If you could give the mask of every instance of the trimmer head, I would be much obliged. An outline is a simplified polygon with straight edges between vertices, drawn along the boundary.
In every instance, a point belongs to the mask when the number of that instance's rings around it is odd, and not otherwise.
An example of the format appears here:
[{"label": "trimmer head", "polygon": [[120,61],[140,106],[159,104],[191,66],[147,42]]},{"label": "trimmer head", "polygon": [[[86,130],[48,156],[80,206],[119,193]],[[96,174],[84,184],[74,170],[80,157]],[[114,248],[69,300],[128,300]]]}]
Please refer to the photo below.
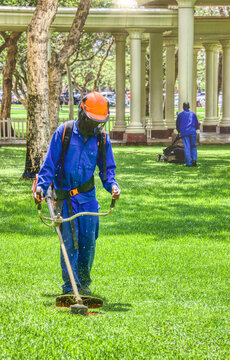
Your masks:
[{"label": "trimmer head", "polygon": [[[65,294],[67,295],[61,295],[56,298],[56,306],[59,307],[70,307],[76,304],[77,302],[75,295],[71,295]],[[88,307],[89,308],[94,309],[103,307],[103,300],[99,298],[88,296],[80,296],[84,306]]]},{"label": "trimmer head", "polygon": [[70,308],[70,313],[73,314],[84,315],[88,310],[87,306],[86,306],[79,304],[73,304],[75,305],[71,305]]}]

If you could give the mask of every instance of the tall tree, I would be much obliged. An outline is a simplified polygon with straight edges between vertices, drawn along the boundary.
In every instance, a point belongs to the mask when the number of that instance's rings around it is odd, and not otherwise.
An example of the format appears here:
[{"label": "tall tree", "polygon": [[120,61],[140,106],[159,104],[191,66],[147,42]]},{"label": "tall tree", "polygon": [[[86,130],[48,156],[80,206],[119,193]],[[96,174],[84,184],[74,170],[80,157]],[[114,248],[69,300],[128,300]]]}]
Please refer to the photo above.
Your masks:
[{"label": "tall tree", "polygon": [[86,19],[87,18],[92,0],[81,0],[80,2],[67,39],[62,48],[58,53],[54,50],[52,51],[51,58],[49,62],[49,86],[50,104],[49,108],[50,124],[50,131],[52,135],[58,125],[59,110],[60,98],[62,87],[62,76],[63,70],[68,62],[71,56],[73,55],[77,48]]},{"label": "tall tree", "polygon": [[1,107],[1,116],[0,114],[1,119],[6,119],[10,118],[11,110],[11,101],[12,83],[13,75],[15,68],[16,62],[17,46],[17,42],[20,37],[22,33],[20,32],[13,32],[9,35],[5,32],[1,32],[2,37],[4,38],[7,51],[6,59],[3,74],[3,93]]},{"label": "tall tree", "polygon": [[[16,62],[16,57],[18,49],[18,41],[21,36],[22,32],[14,32],[10,33],[2,31],[0,33],[5,42],[0,48],[0,52],[6,47],[7,51],[4,67],[3,76],[3,93],[1,106],[1,110],[0,119],[6,119],[10,118],[11,112],[11,100],[12,96],[11,96],[13,81],[13,74],[15,70]],[[1,5],[5,5],[14,6],[16,5],[21,6],[32,6],[36,4],[37,0],[18,0],[16,4],[14,0],[1,0]]]},{"label": "tall tree", "polygon": [[49,29],[56,15],[58,4],[58,0],[38,0],[36,8],[31,21],[28,27],[27,34],[28,53],[27,54],[28,76],[27,101],[27,150],[25,168],[23,175],[24,178],[33,178],[39,170],[45,156],[48,146],[50,131],[52,135],[58,124],[59,105],[62,86],[62,73],[65,67],[76,48],[81,35],[82,30],[86,20],[92,0],[80,0],[76,14],[67,39],[59,53],[53,50],[48,67],[48,39]]},{"label": "tall tree", "polygon": [[94,81],[94,90],[97,90],[98,80],[100,76],[103,65],[109,54],[109,52],[114,42],[114,37],[112,37],[109,44],[108,48],[99,65],[98,71],[96,77]]},{"label": "tall tree", "polygon": [[26,33],[23,33],[18,42],[18,49],[16,63],[16,68],[14,72],[13,81],[13,91],[17,98],[20,103],[27,109],[27,46]]},{"label": "tall tree", "polygon": [[[113,61],[112,67],[115,68],[114,57],[110,50],[111,50],[110,42],[111,40],[111,34],[103,33],[84,33],[81,38],[80,42],[74,57],[72,57],[71,62],[72,75],[75,87],[82,95],[86,91],[94,89],[94,81],[99,72],[99,77],[97,83],[97,87],[101,87],[101,80],[108,84],[108,78],[115,78],[115,75],[113,71],[106,69],[103,74],[103,76],[101,76],[102,65],[106,65],[106,61],[110,54]],[[111,58],[109,63],[111,66]]]},{"label": "tall tree", "polygon": [[67,74],[68,84],[69,102],[69,120],[73,120],[74,118],[74,103],[72,93],[73,95],[73,90],[71,74],[71,67],[69,63],[67,63],[66,66]]},{"label": "tall tree", "polygon": [[36,8],[27,30],[27,38],[28,50],[27,55],[28,75],[27,98],[27,150],[25,168],[23,175],[23,178],[33,178],[38,172],[43,161],[47,150],[49,139],[49,98],[48,75],[48,41],[49,29],[55,17],[58,6],[58,0],[38,0]]},{"label": "tall tree", "polygon": [[[11,99],[13,75],[15,69],[16,63],[17,46],[17,42],[20,37],[22,33],[20,32],[13,32],[10,34],[6,34],[8,33],[2,31],[0,34],[4,40],[4,44],[0,48],[0,52],[5,49],[7,50],[3,73],[3,80],[2,84],[3,90],[1,105],[1,109],[0,118],[3,119],[9,119],[11,115]],[[7,133],[8,127],[7,123],[1,123],[0,131],[2,135]],[[15,134],[11,127],[11,135]]]}]

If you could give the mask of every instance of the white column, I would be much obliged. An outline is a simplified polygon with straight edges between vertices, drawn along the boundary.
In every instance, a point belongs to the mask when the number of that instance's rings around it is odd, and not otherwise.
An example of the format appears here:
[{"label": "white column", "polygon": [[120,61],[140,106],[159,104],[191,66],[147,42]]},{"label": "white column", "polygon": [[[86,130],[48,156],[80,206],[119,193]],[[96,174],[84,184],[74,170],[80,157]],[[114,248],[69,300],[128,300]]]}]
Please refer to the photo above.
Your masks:
[{"label": "white column", "polygon": [[164,123],[163,118],[163,38],[162,33],[151,33],[150,36],[150,118],[147,127],[149,135],[151,129],[151,137],[164,137],[168,134],[166,134],[167,127]]},{"label": "white column", "polygon": [[[130,122],[126,130],[126,134],[145,134],[145,130],[141,122],[141,49],[142,29],[132,29],[128,31],[130,36],[131,58],[130,60],[131,64],[131,74],[130,79],[131,95],[130,118]],[[133,137],[133,141],[136,136]],[[128,143],[130,141],[127,139]],[[131,137],[128,138],[131,139]]]},{"label": "white column", "polygon": [[182,111],[183,103],[189,101],[191,110],[193,107],[193,54],[194,32],[194,4],[196,0],[177,0],[178,4],[178,33],[179,55],[178,61],[179,63],[178,71],[179,85],[179,111]]},{"label": "white column", "polygon": [[121,33],[113,34],[115,38],[116,48],[116,120],[115,125],[112,131],[111,137],[115,139],[123,139],[123,134],[126,130],[125,111],[125,45],[127,34]]},{"label": "white column", "polygon": [[223,108],[222,117],[222,118],[219,125],[220,127],[220,133],[225,133],[229,134],[230,132],[230,39],[221,41],[221,43],[223,51],[223,100],[222,98],[223,103],[222,110]]},{"label": "white column", "polygon": [[219,47],[217,44],[216,47],[214,49],[214,80],[213,85],[214,89],[213,100],[214,105],[213,108],[213,115],[216,120],[216,124],[218,124],[218,67],[219,51]]},{"label": "white column", "polygon": [[200,49],[201,48],[194,47],[193,54],[193,106],[192,110],[195,114],[196,113],[196,109],[197,93],[197,59],[198,53]]},{"label": "white column", "polygon": [[146,40],[142,40],[141,47],[141,121],[144,127],[145,127],[146,123],[146,48],[148,47],[149,43],[149,38],[148,40],[144,39]]},{"label": "white column", "polygon": [[174,99],[175,77],[175,44],[174,40],[168,40],[168,38],[165,42],[166,50],[166,95],[165,110],[165,114],[166,124],[168,128],[172,130],[175,129],[174,108]]},{"label": "white column", "polygon": [[205,117],[201,127],[202,131],[207,132],[216,132],[216,127],[218,122],[217,113],[217,98],[218,76],[217,59],[216,59],[218,48],[216,44],[212,43],[208,44],[204,44],[205,49],[206,53],[206,81],[205,112]]}]

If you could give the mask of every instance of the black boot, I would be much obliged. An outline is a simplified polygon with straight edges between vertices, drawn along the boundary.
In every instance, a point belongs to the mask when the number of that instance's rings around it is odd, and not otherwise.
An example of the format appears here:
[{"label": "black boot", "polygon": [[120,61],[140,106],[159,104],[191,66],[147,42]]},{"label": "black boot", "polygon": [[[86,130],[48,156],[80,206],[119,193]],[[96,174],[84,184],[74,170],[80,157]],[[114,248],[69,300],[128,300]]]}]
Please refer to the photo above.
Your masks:
[{"label": "black boot", "polygon": [[195,160],[192,160],[192,166],[197,166],[197,164]]}]

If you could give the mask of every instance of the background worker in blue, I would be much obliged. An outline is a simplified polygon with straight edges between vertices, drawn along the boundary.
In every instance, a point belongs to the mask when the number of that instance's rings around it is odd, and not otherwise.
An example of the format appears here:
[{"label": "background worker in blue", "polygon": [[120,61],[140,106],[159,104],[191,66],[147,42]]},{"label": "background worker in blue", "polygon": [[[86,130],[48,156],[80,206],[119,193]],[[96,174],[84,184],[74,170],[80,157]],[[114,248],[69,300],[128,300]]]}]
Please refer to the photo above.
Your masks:
[{"label": "background worker in blue", "polygon": [[[98,212],[98,202],[96,198],[94,182],[94,171],[98,165],[100,178],[105,189],[112,194],[113,199],[118,200],[120,193],[119,187],[115,177],[115,172],[116,166],[109,137],[106,133],[104,139],[104,150],[103,155],[99,150],[99,136],[102,132],[102,127],[109,118],[109,108],[107,100],[99,93],[95,92],[91,92],[84,97],[79,106],[79,117],[74,123],[69,145],[63,159],[62,151],[64,135],[64,124],[58,127],[53,136],[44,162],[39,172],[37,187],[40,186],[45,195],[50,184],[53,183],[59,202],[62,200],[62,213],[63,219],[79,212]],[[67,251],[77,286],[81,295],[90,295],[91,293],[89,286],[91,282],[90,274],[94,259],[96,240],[98,236],[99,226],[99,217],[86,215],[77,218],[71,223],[67,222],[63,223],[61,229],[63,238]],[[64,282],[63,289],[63,294],[72,292],[72,288],[63,256],[61,252],[61,257],[62,277]]]},{"label": "background worker in blue", "polygon": [[185,160],[186,166],[197,166],[197,153],[196,138],[197,136],[196,131],[198,128],[198,120],[196,114],[189,110],[190,106],[188,102],[184,102],[186,103],[183,103],[183,107],[184,111],[178,114],[176,122],[176,128],[181,137],[183,141],[185,157]]}]

